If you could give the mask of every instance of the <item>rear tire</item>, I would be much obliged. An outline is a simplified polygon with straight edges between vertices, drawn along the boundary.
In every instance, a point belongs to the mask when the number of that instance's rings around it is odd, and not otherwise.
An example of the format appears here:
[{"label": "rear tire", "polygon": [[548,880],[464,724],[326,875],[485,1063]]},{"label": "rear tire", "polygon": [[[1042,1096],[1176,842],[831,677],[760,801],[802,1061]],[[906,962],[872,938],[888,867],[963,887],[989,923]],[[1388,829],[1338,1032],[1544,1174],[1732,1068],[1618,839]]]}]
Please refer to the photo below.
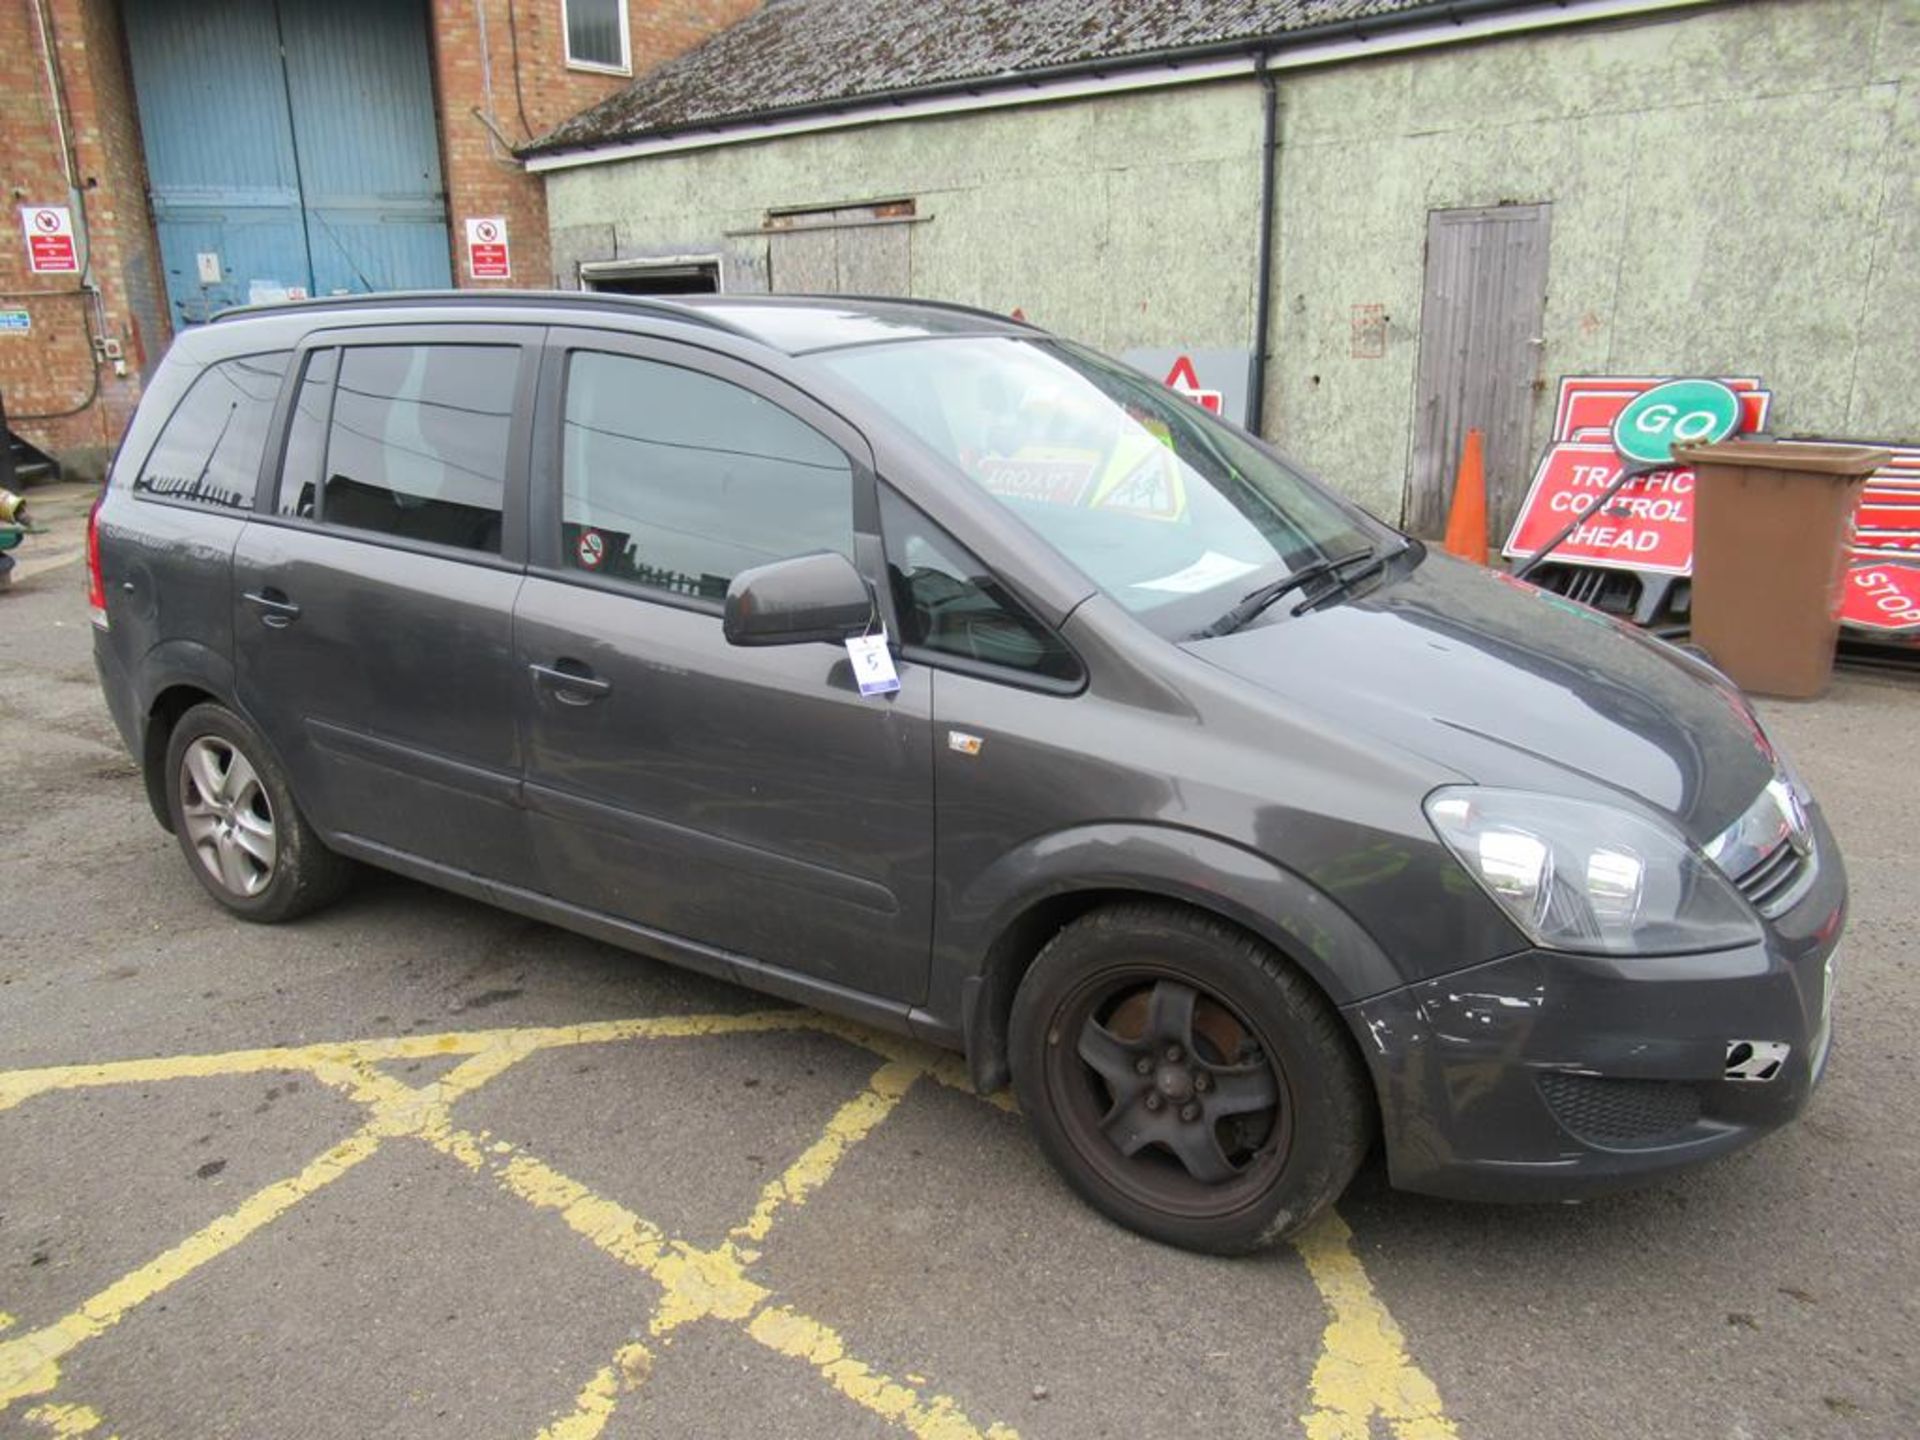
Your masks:
[{"label": "rear tire", "polygon": [[207,701],[184,712],[170,734],[164,760],[167,804],[174,832],[192,872],[212,897],[237,916],[258,923],[277,923],[309,913],[337,899],[351,879],[352,863],[328,849],[301,814],[274,756],[250,724],[221,705]]},{"label": "rear tire", "polygon": [[1370,1144],[1375,1114],[1366,1075],[1338,1016],[1311,982],[1269,946],[1217,919],[1177,906],[1143,903],[1101,908],[1068,925],[1041,951],[1016,993],[1009,1031],[1015,1090],[1042,1149],[1068,1183],[1094,1207],[1129,1229],[1182,1248],[1222,1255],[1257,1250],[1297,1233],[1344,1191]]}]

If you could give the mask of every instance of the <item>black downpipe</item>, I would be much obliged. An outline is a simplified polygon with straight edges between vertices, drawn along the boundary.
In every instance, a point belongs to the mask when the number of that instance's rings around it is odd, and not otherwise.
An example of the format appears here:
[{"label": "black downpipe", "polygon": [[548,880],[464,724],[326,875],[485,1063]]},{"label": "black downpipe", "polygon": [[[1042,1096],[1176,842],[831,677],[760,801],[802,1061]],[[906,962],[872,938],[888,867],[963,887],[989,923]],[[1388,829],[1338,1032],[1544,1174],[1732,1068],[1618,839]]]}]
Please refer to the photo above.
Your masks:
[{"label": "black downpipe", "polygon": [[1260,435],[1264,416],[1264,393],[1270,330],[1272,266],[1272,237],[1277,165],[1277,80],[1269,66],[1269,57],[1262,53],[1258,71],[1263,91],[1261,170],[1256,268],[1253,349],[1249,370],[1249,393],[1245,428],[1253,434]]}]

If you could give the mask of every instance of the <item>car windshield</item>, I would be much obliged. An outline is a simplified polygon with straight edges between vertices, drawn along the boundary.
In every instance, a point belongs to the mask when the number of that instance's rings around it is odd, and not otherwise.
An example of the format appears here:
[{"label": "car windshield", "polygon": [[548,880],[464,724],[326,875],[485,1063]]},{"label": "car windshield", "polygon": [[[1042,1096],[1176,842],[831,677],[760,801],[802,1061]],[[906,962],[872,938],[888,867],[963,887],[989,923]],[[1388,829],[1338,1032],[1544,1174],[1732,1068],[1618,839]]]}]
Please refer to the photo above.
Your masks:
[{"label": "car windshield", "polygon": [[826,352],[817,358],[1026,523],[1122,605],[1168,636],[1192,633],[1255,589],[1307,566],[1397,544],[1394,533],[1333,496],[1205,412],[1199,405],[1126,367],[1062,341],[973,335],[891,343]]}]

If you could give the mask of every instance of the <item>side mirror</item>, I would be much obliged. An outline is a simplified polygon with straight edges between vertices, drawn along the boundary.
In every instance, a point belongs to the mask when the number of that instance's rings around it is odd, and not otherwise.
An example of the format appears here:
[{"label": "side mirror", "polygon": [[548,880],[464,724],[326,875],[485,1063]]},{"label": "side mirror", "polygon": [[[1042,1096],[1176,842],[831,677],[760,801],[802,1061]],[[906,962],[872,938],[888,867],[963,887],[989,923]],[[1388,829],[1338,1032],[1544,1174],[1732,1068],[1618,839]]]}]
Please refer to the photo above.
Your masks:
[{"label": "side mirror", "polygon": [[817,552],[752,568],[735,575],[726,594],[723,631],[728,642],[742,647],[841,641],[864,632],[873,620],[874,602],[865,581],[846,556],[830,552]]}]

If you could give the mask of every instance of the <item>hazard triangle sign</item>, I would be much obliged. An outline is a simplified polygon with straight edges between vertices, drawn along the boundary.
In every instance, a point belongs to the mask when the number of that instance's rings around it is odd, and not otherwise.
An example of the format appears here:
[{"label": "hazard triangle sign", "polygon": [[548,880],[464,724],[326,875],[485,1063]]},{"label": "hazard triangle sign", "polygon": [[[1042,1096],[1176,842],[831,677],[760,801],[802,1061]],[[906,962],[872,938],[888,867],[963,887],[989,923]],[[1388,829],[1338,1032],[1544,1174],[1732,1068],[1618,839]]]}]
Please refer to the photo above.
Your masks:
[{"label": "hazard triangle sign", "polygon": [[1206,389],[1201,386],[1191,356],[1180,353],[1166,376],[1163,383],[1176,392],[1192,400],[1210,412],[1219,415],[1223,410],[1223,395],[1221,391]]}]

